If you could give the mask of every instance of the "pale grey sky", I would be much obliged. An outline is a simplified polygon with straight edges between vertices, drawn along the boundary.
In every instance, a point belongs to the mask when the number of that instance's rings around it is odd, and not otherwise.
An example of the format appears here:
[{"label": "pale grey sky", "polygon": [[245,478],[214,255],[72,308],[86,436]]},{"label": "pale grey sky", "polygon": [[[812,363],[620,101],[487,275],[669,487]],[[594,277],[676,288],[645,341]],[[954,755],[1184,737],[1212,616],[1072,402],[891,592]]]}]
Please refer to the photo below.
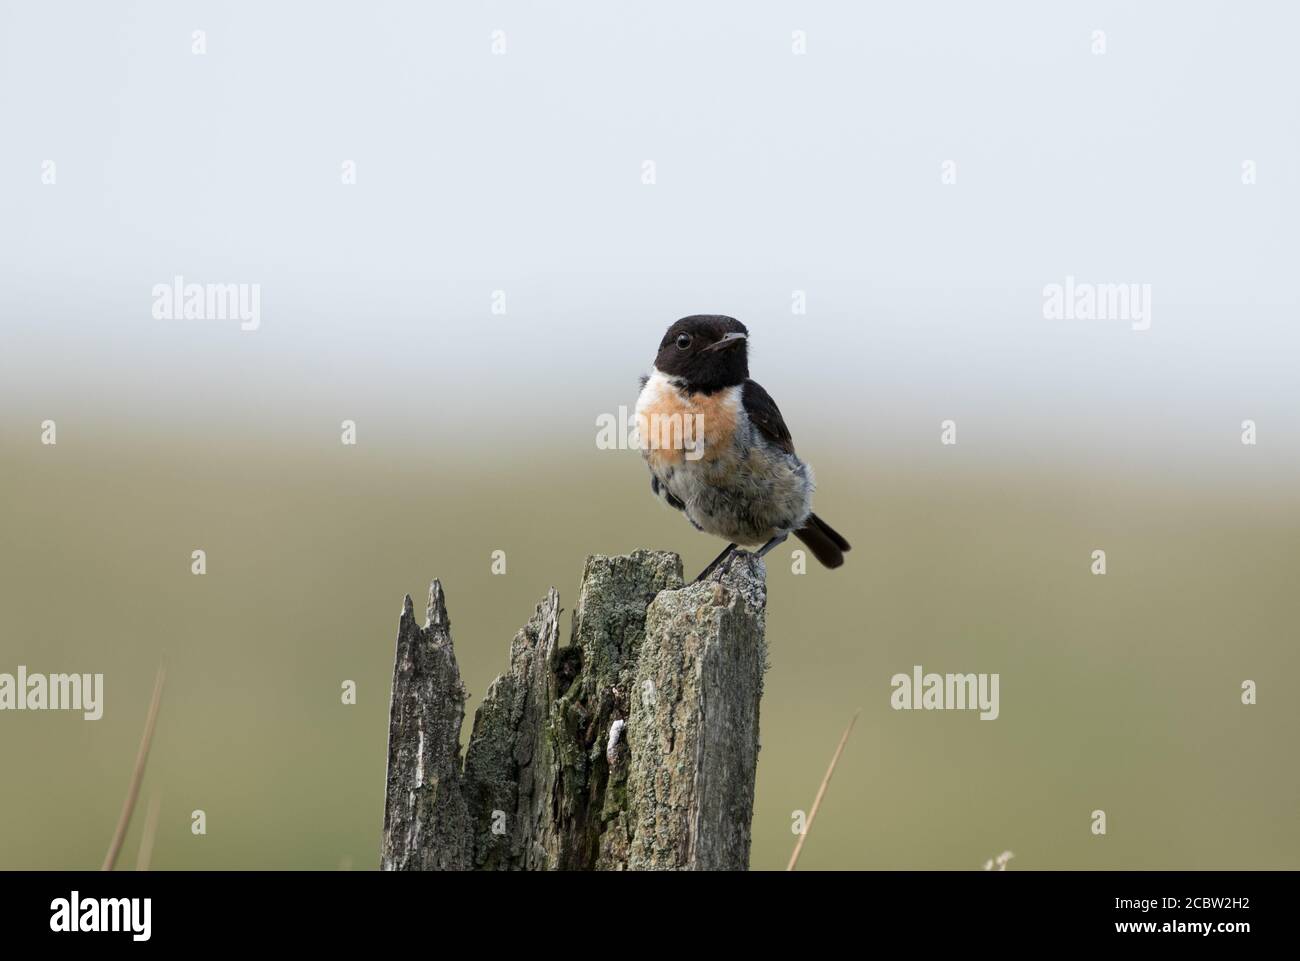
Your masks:
[{"label": "pale grey sky", "polygon": [[[490,387],[479,414],[490,426],[546,402],[583,421],[630,399],[664,326],[688,312],[730,312],[754,330],[754,375],[805,422],[836,426],[851,407],[884,434],[947,416],[994,420],[1009,445],[1026,425],[1047,423],[1141,446],[1153,427],[1202,437],[1249,416],[1272,419],[1272,435],[1300,449],[1299,410],[1300,72],[1293,48],[1300,17],[1293,3],[559,3],[0,3],[0,390],[11,413],[33,414],[80,396],[131,419],[362,412],[418,423],[467,384]],[[1044,320],[1041,288],[1071,275],[1081,282],[1151,284],[1152,330],[1135,333],[1126,322]],[[150,289],[178,274],[195,283],[260,283],[262,326],[249,334],[228,320],[154,320]],[[794,289],[807,291],[808,314],[791,315]],[[506,291],[507,315],[489,312],[495,289]],[[347,160],[357,163],[357,184],[339,182]],[[794,30],[806,32],[806,55],[791,52]],[[196,29],[206,31],[206,54],[190,52]],[[44,161],[56,162],[57,183],[41,183]],[[493,55],[493,30],[505,31],[506,54]],[[656,184],[642,184],[643,161],[655,161]],[[940,182],[944,161],[956,163],[956,184]],[[1243,161],[1254,161],[1257,183],[1242,184]],[[1105,31],[1105,54],[1093,53],[1095,30]]]}]

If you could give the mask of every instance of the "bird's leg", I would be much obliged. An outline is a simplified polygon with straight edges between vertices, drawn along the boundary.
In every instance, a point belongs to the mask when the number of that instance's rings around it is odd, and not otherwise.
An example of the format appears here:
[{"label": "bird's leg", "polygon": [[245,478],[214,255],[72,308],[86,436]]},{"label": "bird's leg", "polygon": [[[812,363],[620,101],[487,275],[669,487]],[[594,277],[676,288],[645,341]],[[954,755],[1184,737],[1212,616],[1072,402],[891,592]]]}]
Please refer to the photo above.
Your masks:
[{"label": "bird's leg", "polygon": [[700,582],[715,571],[720,564],[737,548],[737,544],[731,543],[699,574],[693,583]]},{"label": "bird's leg", "polygon": [[786,532],[778,535],[772,538],[755,553],[755,557],[763,557],[773,549],[783,543],[788,537],[790,533]]}]

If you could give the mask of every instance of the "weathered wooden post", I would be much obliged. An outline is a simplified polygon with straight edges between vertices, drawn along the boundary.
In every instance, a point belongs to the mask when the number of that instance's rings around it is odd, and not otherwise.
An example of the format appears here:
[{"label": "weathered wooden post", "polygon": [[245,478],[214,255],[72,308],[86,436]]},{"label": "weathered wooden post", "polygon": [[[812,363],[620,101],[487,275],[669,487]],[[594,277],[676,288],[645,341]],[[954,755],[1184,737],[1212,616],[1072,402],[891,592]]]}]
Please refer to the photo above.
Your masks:
[{"label": "weathered wooden post", "polygon": [[462,765],[459,735],[466,695],[455,660],[443,592],[437,580],[431,585],[425,627],[417,626],[409,595],[399,624],[391,706],[382,862],[385,870],[710,869],[736,870],[748,868],[763,675],[766,667],[764,566],[762,560],[740,551],[728,569],[684,587],[680,559],[673,553],[638,551],[630,555],[588,557],[568,646],[559,646],[559,594],[552,588],[511,644],[508,670],[493,682],[478,709]]}]

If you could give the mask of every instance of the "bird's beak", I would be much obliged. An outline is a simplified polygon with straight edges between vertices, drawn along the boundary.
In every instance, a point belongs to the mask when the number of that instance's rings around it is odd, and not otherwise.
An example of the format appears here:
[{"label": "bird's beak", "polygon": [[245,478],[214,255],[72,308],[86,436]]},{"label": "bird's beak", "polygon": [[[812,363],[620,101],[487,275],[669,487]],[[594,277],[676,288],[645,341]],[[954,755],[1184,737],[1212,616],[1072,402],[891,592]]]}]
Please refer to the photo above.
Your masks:
[{"label": "bird's beak", "polygon": [[724,335],[720,340],[706,348],[706,351],[718,351],[730,347],[747,339],[746,333],[732,332]]}]

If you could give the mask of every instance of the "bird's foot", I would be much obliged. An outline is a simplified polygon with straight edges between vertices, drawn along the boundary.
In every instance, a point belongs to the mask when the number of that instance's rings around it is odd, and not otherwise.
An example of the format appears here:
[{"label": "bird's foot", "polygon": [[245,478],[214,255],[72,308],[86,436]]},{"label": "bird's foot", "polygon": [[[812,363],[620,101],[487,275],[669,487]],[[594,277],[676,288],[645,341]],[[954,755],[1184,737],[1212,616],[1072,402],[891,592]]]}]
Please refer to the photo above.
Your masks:
[{"label": "bird's foot", "polygon": [[692,583],[699,583],[714,574],[720,567],[724,574],[729,568],[731,562],[734,558],[737,545],[732,543],[725,549],[696,577]]}]

